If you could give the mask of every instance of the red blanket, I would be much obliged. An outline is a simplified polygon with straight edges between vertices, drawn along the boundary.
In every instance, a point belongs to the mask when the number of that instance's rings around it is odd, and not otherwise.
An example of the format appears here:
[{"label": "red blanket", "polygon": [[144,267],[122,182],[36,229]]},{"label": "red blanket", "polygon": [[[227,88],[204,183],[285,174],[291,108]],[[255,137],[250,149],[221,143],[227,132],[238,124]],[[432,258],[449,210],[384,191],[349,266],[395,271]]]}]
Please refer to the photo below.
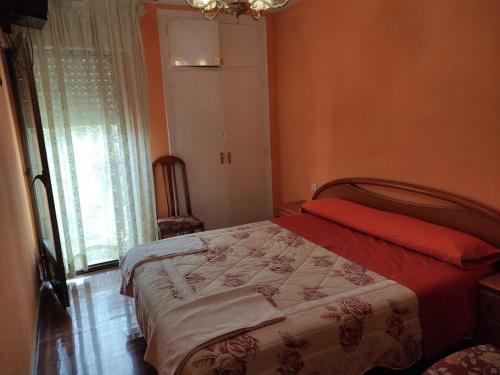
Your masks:
[{"label": "red blanket", "polygon": [[274,219],[273,222],[307,239],[344,257],[407,287],[415,292],[419,300],[420,318],[423,335],[424,356],[429,358],[457,343],[472,331],[475,322],[476,302],[476,284],[478,280],[493,272],[493,267],[471,270],[464,270],[452,265],[367,235],[311,214],[304,213],[300,215]]}]

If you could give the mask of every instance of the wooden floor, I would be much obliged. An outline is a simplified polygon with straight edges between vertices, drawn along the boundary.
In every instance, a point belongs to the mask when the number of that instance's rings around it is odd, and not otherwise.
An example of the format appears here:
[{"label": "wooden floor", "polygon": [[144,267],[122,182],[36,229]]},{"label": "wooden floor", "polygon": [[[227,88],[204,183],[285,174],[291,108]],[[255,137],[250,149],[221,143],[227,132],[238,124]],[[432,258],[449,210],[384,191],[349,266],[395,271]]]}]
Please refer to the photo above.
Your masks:
[{"label": "wooden floor", "polygon": [[59,305],[50,288],[44,288],[41,295],[38,340],[38,351],[35,363],[35,374],[111,374],[115,375],[136,374],[156,374],[155,370],[143,361],[146,344],[136,322],[133,300],[119,294],[121,278],[117,269],[88,274],[69,281],[68,286],[71,306],[65,310]]}]

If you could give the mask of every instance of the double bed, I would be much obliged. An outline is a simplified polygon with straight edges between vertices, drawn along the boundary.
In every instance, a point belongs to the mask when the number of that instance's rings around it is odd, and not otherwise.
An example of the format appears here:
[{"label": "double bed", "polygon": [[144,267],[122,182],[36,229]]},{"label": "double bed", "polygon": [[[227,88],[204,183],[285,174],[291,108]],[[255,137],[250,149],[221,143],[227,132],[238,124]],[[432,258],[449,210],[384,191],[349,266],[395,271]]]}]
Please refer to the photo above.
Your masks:
[{"label": "double bed", "polygon": [[500,214],[468,200],[434,190],[411,185],[371,179],[346,179],[334,181],[321,187],[310,202],[303,205],[302,214],[230,228],[183,236],[132,249],[122,262],[123,281],[122,292],[134,298],[138,321],[148,345],[145,358],[162,374],[274,374],[325,373],[360,374],[376,366],[398,369],[408,368],[423,358],[429,358],[473,334],[476,305],[476,283],[480,279],[495,272],[495,264],[500,258]]}]

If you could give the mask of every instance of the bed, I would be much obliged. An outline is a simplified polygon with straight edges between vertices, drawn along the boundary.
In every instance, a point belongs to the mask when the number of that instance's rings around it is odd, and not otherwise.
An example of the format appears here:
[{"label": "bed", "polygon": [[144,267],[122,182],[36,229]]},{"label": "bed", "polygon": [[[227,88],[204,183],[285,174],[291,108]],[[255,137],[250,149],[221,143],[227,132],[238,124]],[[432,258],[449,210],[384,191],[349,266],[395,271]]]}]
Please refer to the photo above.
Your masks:
[{"label": "bed", "polygon": [[122,292],[134,298],[138,321],[148,345],[145,358],[162,374],[271,374],[326,373],[361,374],[376,366],[398,369],[408,368],[423,358],[429,358],[470,336],[474,330],[476,282],[495,271],[495,264],[500,258],[500,215],[493,210],[466,199],[423,187],[374,179],[344,179],[330,182],[319,189],[298,215],[230,228],[174,238],[131,250],[122,263],[123,281]]}]

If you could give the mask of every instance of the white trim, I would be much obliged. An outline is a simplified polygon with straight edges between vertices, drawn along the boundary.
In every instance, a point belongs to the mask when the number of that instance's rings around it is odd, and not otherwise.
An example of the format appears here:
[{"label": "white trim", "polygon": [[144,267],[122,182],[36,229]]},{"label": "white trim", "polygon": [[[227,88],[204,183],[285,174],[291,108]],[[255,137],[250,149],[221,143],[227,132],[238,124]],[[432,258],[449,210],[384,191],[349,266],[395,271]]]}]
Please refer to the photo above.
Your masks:
[{"label": "white trim", "polygon": [[263,71],[264,99],[264,114],[265,118],[264,120],[265,130],[264,132],[266,168],[266,182],[268,206],[268,216],[273,218],[274,214],[273,189],[272,170],[271,147],[270,111],[268,64],[267,30],[267,23],[262,21],[263,37],[263,49],[261,53],[263,53],[262,60],[264,63],[262,67]]}]

